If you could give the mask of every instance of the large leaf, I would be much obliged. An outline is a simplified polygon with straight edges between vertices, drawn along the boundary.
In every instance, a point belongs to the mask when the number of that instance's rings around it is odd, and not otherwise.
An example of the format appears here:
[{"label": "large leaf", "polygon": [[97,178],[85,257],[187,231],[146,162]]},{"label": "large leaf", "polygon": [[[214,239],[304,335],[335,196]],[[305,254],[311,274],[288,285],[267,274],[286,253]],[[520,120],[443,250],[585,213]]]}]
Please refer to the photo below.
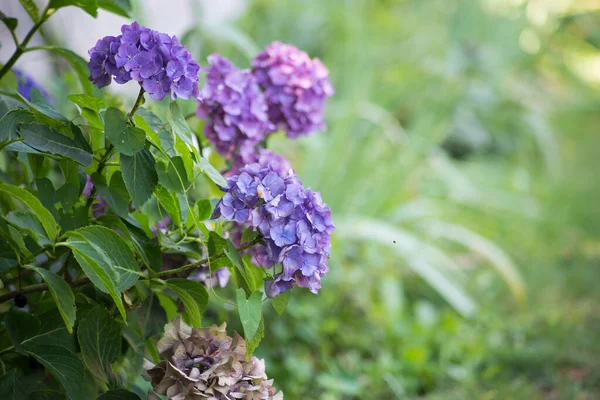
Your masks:
[{"label": "large leaf", "polygon": [[69,122],[67,118],[61,114],[51,102],[42,94],[38,88],[34,86],[31,89],[31,95],[30,93],[31,101],[19,93],[19,95],[23,101],[32,108],[41,113],[55,120],[65,123]]},{"label": "large leaf", "polygon": [[192,326],[199,327],[201,326],[201,314],[205,311],[208,304],[208,293],[205,287],[201,283],[181,278],[175,278],[167,281],[167,285],[182,301],[184,305]]},{"label": "large leaf", "polygon": [[131,17],[132,8],[130,0],[98,0],[98,6],[103,9],[124,17],[129,18]]},{"label": "large leaf", "polygon": [[80,8],[90,15],[95,18],[97,17],[97,11],[98,7],[97,0],[50,0],[49,8],[57,9],[68,6],[75,6]]},{"label": "large leaf", "polygon": [[22,383],[18,378],[15,370],[13,369],[4,374],[0,379],[0,398],[4,400],[28,400],[28,397],[25,391],[25,389]]},{"label": "large leaf", "polygon": [[[141,273],[139,266],[130,248],[122,238],[114,231],[105,227],[99,226],[88,226],[75,231],[68,232],[69,239],[67,244],[78,251],[93,259],[107,271],[115,285],[116,289],[120,292],[124,291],[132,287],[137,281]],[[101,286],[97,286],[102,290]]]},{"label": "large leaf", "polygon": [[112,210],[125,219],[128,216],[131,198],[128,192],[120,171],[117,171],[111,176],[110,185],[107,185],[104,176],[96,173],[91,176],[92,182],[102,197],[108,204]]},{"label": "large leaf", "polygon": [[248,360],[256,349],[264,337],[264,330],[265,332],[264,323],[264,318],[265,317],[261,316],[260,322],[255,334],[251,340],[246,340],[246,359]]},{"label": "large leaf", "polygon": [[63,135],[48,126],[35,123],[21,125],[19,132],[25,143],[38,151],[65,156],[85,166],[92,166],[93,155],[87,151],[81,142]]},{"label": "large leaf", "polygon": [[193,135],[179,107],[176,102],[171,102],[167,111],[166,115],[174,134],[181,138],[185,143],[191,146],[194,146]]},{"label": "large leaf", "polygon": [[181,226],[181,210],[180,206],[179,199],[176,194],[168,190],[164,186],[158,185],[154,192],[157,199],[160,204],[165,210],[169,215],[177,226]]},{"label": "large leaf", "polygon": [[11,212],[5,217],[6,221],[21,231],[26,231],[29,235],[33,237],[40,246],[44,246],[51,245],[53,242],[48,239],[43,227],[40,222],[34,214],[29,212],[15,211]]},{"label": "large leaf", "polygon": [[168,164],[161,161],[156,164],[156,169],[160,183],[165,187],[170,190],[181,192],[185,191],[189,184],[188,175],[182,157],[176,156],[170,159]]},{"label": "large leaf", "polygon": [[236,296],[239,314],[243,329],[245,338],[247,342],[251,341],[259,328],[262,316],[261,302],[262,298],[262,292],[256,291],[251,294],[249,298],[247,298],[244,290],[240,288],[236,292]]},{"label": "large leaf", "polygon": [[122,325],[113,318],[104,307],[99,305],[87,312],[85,316],[78,325],[77,335],[84,361],[89,370],[100,379],[107,381],[111,372],[111,365],[118,357],[120,353],[121,341],[121,333]]},{"label": "large leaf", "polygon": [[69,100],[76,104],[82,108],[87,108],[93,111],[98,112],[104,107],[104,100],[100,98],[85,94],[72,94],[67,96]]},{"label": "large leaf", "polygon": [[5,323],[8,331],[9,336],[17,350],[22,351],[21,343],[28,339],[34,338],[38,335],[42,325],[41,321],[34,315],[18,309],[16,307],[12,307],[8,312]]},{"label": "large leaf", "polygon": [[58,275],[48,270],[33,266],[28,266],[28,268],[32,269],[41,275],[48,285],[51,295],[56,303],[61,316],[69,332],[72,333],[76,318],[76,309],[74,296],[70,286]]},{"label": "large leaf", "polygon": [[200,156],[199,158],[198,165],[203,174],[204,174],[209,178],[216,184],[221,187],[225,188],[228,184],[224,177],[218,172],[218,170],[211,165],[206,158]]},{"label": "large leaf", "polygon": [[57,234],[57,225],[56,221],[52,215],[35,196],[23,189],[10,185],[0,183],[0,192],[3,192],[20,201],[33,211],[40,221],[49,239],[54,240]]},{"label": "large leaf", "polygon": [[115,390],[111,390],[107,392],[100,396],[97,400],[140,400],[140,397],[136,394],[132,392],[128,391],[124,389],[117,389]]},{"label": "large leaf", "polygon": [[0,142],[4,141],[8,141],[15,140],[19,138],[18,131],[19,125],[25,123],[30,123],[35,121],[35,120],[32,114],[28,109],[22,108],[16,108],[7,112],[0,120]]},{"label": "large leaf", "polygon": [[31,355],[47,369],[61,384],[65,389],[70,400],[80,400],[83,387],[84,374],[84,368],[83,364],[77,355],[62,346],[52,345],[41,345],[28,348],[26,347],[27,352]]},{"label": "large leaf", "polygon": [[121,155],[120,165],[121,165],[124,181],[136,207],[137,208],[141,207],[151,196],[158,180],[154,166],[155,162],[154,158],[148,149],[144,149],[132,156]]},{"label": "large leaf", "polygon": [[280,316],[282,315],[288,303],[290,295],[290,291],[286,291],[282,293],[281,293],[274,297],[271,301],[271,303],[273,307]]},{"label": "large leaf", "polygon": [[145,133],[142,129],[128,125],[127,123],[124,114],[118,109],[112,107],[107,109],[104,115],[105,127],[105,134],[107,139],[123,154],[128,156],[132,156],[136,153],[144,148],[145,140]]},{"label": "large leaf", "polygon": [[34,23],[38,21],[39,17],[39,11],[36,4],[34,0],[19,0],[22,6],[26,11],[29,15]]}]

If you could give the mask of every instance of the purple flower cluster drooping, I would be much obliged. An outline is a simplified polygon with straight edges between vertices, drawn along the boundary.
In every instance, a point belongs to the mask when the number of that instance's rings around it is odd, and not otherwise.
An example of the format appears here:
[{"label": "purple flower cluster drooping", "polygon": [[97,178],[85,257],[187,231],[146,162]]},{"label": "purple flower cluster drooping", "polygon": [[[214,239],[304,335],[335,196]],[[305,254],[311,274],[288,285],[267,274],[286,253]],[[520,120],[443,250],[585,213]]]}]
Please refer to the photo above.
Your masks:
[{"label": "purple flower cluster drooping", "polygon": [[325,128],[323,117],[325,102],[327,98],[334,94],[334,90],[328,78],[329,72],[320,60],[316,58],[312,59],[304,52],[291,45],[281,43],[276,41],[267,46],[264,51],[257,55],[252,62],[252,72],[259,84],[263,89],[269,108],[268,112],[270,121],[278,127],[284,129],[289,137],[295,138],[301,135],[306,135]]},{"label": "purple flower cluster drooping", "polygon": [[265,290],[269,298],[290,289],[295,285],[307,288],[313,293],[317,293],[321,286],[321,279],[328,271],[327,261],[331,247],[330,236],[334,229],[329,207],[321,201],[320,194],[304,188],[291,169],[287,169],[279,164],[266,162],[264,164],[258,163],[250,164],[240,169],[240,174],[229,177],[226,192],[215,210],[213,218],[222,217],[230,221],[249,224],[261,233],[265,242],[265,247],[256,249],[253,254],[256,262],[264,268],[272,268],[281,263],[281,272],[274,272],[274,279],[265,283]]},{"label": "purple flower cluster drooping", "polygon": [[207,78],[201,93],[201,101],[197,110],[197,116],[202,119],[209,118],[204,128],[206,138],[213,144],[218,152],[228,158],[232,157],[242,146],[251,147],[263,140],[266,133],[273,130],[273,125],[269,122],[267,114],[267,105],[263,95],[256,81],[249,70],[240,70],[234,66],[232,62],[218,54],[212,54],[207,58],[211,66],[207,68]]},{"label": "purple flower cluster drooping", "polygon": [[160,100],[170,93],[173,100],[179,97],[184,99],[197,98],[199,94],[198,83],[198,74],[200,67],[188,51],[179,41],[176,36],[172,36],[140,26],[136,21],[129,25],[123,25],[121,29],[122,34],[116,37],[108,36],[101,39],[96,43],[95,47],[89,50],[90,61],[88,65],[90,72],[90,80],[97,86],[101,88],[110,84],[113,77],[119,85],[132,80],[138,81],[146,92],[154,99]]},{"label": "purple flower cluster drooping", "polygon": [[33,87],[37,88],[40,92],[48,101],[53,101],[45,89],[35,81],[32,77],[20,70],[15,68],[13,71],[15,73],[17,80],[17,92],[25,98],[31,102],[31,91]]}]

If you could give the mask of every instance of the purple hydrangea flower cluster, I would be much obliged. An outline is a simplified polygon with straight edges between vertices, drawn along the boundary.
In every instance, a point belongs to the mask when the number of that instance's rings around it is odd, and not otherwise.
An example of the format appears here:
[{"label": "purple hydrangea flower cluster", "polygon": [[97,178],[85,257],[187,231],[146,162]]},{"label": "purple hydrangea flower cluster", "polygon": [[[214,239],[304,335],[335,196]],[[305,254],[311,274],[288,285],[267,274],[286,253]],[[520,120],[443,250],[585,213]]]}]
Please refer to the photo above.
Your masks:
[{"label": "purple hydrangea flower cluster", "polygon": [[267,149],[261,148],[257,150],[253,147],[249,149],[245,147],[242,147],[236,156],[230,169],[226,172],[225,176],[230,176],[239,174],[240,169],[249,164],[258,163],[262,165],[268,165],[278,173],[282,175],[286,175],[293,174],[293,170],[291,164],[283,157]]},{"label": "purple hydrangea flower cluster", "polygon": [[301,135],[306,135],[325,128],[323,117],[325,103],[326,99],[334,94],[334,90],[328,78],[329,72],[320,60],[316,58],[312,59],[304,52],[291,45],[276,41],[267,46],[264,51],[257,55],[252,62],[252,72],[259,84],[263,88],[269,109],[269,119],[278,127],[284,129],[289,137],[295,138]]},{"label": "purple hydrangea flower cluster", "polygon": [[206,81],[201,93],[201,101],[197,110],[197,116],[202,119],[209,119],[204,129],[206,138],[214,145],[216,150],[225,157],[230,158],[241,146],[252,147],[265,138],[265,134],[273,129],[273,125],[269,122],[267,114],[267,105],[260,89],[256,81],[249,70],[239,70],[232,62],[218,54],[211,54],[208,59],[210,65],[207,69]]},{"label": "purple hydrangea flower cluster", "polygon": [[31,91],[33,87],[37,88],[41,93],[48,101],[52,101],[51,98],[45,89],[35,81],[32,77],[20,70],[15,68],[13,71],[15,73],[17,80],[17,92],[25,98],[31,102]]},{"label": "purple hydrangea flower cluster", "polygon": [[331,247],[330,236],[334,229],[329,207],[321,201],[320,194],[304,188],[291,169],[282,168],[277,164],[265,162],[250,164],[240,169],[240,174],[229,177],[226,192],[215,210],[213,218],[223,217],[228,220],[240,223],[248,223],[262,234],[265,244],[263,248],[258,247],[253,254],[256,262],[264,268],[274,268],[281,263],[281,272],[274,272],[274,279],[265,283],[265,290],[269,298],[290,289],[295,285],[307,288],[313,293],[317,293],[321,286],[321,279],[328,271],[327,261]]},{"label": "purple hydrangea flower cluster", "polygon": [[179,97],[184,99],[199,98],[198,80],[199,66],[185,47],[181,44],[176,36],[171,36],[140,26],[136,21],[130,25],[123,25],[121,29],[122,34],[116,37],[108,36],[99,40],[93,48],[89,50],[90,61],[88,65],[90,72],[90,80],[97,86],[101,88],[110,84],[113,77],[119,85],[132,80],[138,81],[146,92],[154,99],[160,100],[170,93],[173,100]]}]

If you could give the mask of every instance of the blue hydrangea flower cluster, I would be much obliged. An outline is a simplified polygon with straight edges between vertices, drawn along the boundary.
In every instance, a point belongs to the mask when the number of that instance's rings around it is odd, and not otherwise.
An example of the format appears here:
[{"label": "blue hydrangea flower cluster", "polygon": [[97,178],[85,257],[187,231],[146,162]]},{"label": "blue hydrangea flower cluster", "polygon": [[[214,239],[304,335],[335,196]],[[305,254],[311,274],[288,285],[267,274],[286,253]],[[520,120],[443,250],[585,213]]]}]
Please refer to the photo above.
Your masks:
[{"label": "blue hydrangea flower cluster", "polygon": [[31,91],[33,87],[37,88],[40,92],[48,101],[52,101],[51,98],[45,89],[40,85],[30,76],[24,72],[16,68],[12,70],[15,74],[17,79],[17,92],[25,98],[30,101],[31,99]]},{"label": "blue hydrangea flower cluster", "polygon": [[188,51],[179,41],[176,36],[171,36],[140,26],[136,21],[129,25],[123,25],[121,29],[122,34],[116,37],[108,36],[99,40],[93,48],[89,50],[90,61],[88,65],[90,72],[90,80],[99,88],[109,85],[113,78],[120,84],[133,80],[138,81],[146,92],[154,99],[161,100],[170,93],[173,100],[179,97],[184,99],[195,98],[199,97],[198,80],[199,66]]},{"label": "blue hydrangea flower cluster", "polygon": [[[321,286],[321,279],[328,271],[327,262],[331,246],[330,235],[334,229],[329,207],[321,201],[320,194],[304,188],[291,169],[281,168],[281,164],[265,162],[250,164],[240,169],[240,174],[227,178],[228,186],[214,213],[213,218],[221,217],[240,224],[246,223],[258,230],[264,238],[265,246],[253,253],[255,261],[264,268],[274,268],[274,279],[265,283],[265,291],[270,298],[282,292],[290,289],[295,285],[309,289],[312,293],[317,293]],[[282,265],[279,272],[275,266]]]},{"label": "blue hydrangea flower cluster", "polygon": [[334,90],[328,78],[329,72],[320,60],[316,58],[312,59],[304,52],[291,45],[276,41],[267,46],[264,51],[257,55],[252,62],[252,72],[259,84],[263,89],[268,104],[270,121],[278,127],[284,129],[289,137],[295,138],[302,135],[307,135],[318,130],[325,129],[323,114],[326,99],[334,94]]},{"label": "blue hydrangea flower cluster", "polygon": [[197,116],[202,119],[209,119],[204,128],[205,136],[215,147],[220,154],[228,158],[232,157],[236,151],[242,147],[252,147],[264,139],[265,134],[273,130],[273,125],[269,122],[267,114],[267,104],[257,83],[250,71],[237,69],[232,62],[218,54],[211,54],[208,59],[210,65],[207,69],[206,81],[201,93],[201,101],[197,110]]}]

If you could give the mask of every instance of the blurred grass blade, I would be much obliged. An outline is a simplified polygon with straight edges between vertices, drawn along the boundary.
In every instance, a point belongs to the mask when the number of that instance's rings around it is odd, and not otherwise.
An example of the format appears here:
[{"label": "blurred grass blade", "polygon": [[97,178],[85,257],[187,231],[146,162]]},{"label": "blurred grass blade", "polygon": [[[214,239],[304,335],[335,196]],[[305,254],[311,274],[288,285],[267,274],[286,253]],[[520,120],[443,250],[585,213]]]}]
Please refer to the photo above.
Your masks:
[{"label": "blurred grass blade", "polygon": [[480,254],[485,257],[503,278],[506,282],[514,296],[519,301],[523,301],[525,296],[525,285],[518,269],[509,256],[504,251],[491,241],[464,227],[459,225],[438,221],[433,222],[425,222],[421,224],[429,233],[436,237],[441,237],[461,244],[473,251]]},{"label": "blurred grass blade", "polygon": [[373,241],[384,245],[395,251],[398,255],[405,259],[408,266],[438,292],[457,311],[464,316],[470,316],[474,314],[477,307],[474,300],[451,278],[445,275],[438,266],[431,263],[432,258],[445,264],[452,261],[440,256],[444,254],[431,246],[424,246],[413,236],[403,230],[390,225],[383,221],[371,219],[345,219],[338,217],[336,222],[338,235],[342,235],[349,239],[357,239],[363,241]]}]

